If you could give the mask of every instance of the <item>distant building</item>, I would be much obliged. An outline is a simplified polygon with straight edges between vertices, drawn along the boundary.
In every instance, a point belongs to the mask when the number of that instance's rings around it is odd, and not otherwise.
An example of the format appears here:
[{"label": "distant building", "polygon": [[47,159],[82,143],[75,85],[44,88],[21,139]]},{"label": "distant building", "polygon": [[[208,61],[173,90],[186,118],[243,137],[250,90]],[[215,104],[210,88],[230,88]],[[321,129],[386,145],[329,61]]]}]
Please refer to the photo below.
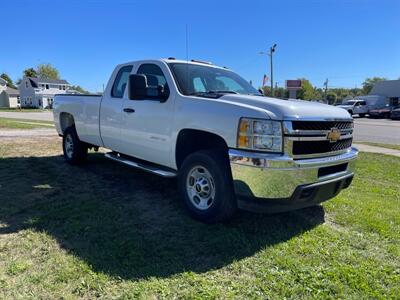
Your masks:
[{"label": "distant building", "polygon": [[382,96],[386,97],[387,101],[387,103],[391,106],[395,106],[399,105],[400,91],[400,80],[386,80],[384,81],[380,81],[374,84],[374,85],[369,95],[373,95]]},{"label": "distant building", "polygon": [[2,78],[0,76],[0,93],[4,90],[6,89],[7,85],[7,81],[6,81]]},{"label": "distant building", "polygon": [[59,80],[45,79],[29,77],[24,77],[24,78],[19,85],[20,98],[21,102],[21,107],[44,108],[52,108],[55,94],[65,94],[71,85],[65,80]]},{"label": "distant building", "polygon": [[0,107],[13,108],[15,108],[19,106],[19,94],[18,90],[11,88],[7,86],[7,82],[1,78],[0,79]]}]

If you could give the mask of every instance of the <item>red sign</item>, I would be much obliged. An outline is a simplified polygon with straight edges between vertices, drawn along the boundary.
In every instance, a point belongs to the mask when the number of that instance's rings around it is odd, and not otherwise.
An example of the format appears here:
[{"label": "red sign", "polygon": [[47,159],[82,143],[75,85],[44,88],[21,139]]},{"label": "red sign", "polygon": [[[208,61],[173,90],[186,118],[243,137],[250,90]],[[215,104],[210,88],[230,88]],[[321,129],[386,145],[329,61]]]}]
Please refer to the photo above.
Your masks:
[{"label": "red sign", "polygon": [[302,87],[302,81],[300,80],[286,80],[285,83],[286,89],[301,89]]}]

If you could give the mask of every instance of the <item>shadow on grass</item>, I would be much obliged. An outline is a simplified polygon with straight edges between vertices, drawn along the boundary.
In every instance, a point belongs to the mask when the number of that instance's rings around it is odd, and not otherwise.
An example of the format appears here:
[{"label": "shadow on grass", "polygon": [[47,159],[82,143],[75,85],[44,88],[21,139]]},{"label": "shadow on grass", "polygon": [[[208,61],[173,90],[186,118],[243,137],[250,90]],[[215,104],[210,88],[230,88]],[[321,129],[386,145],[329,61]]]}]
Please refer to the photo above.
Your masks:
[{"label": "shadow on grass", "polygon": [[0,160],[0,222],[6,223],[6,227],[0,228],[0,234],[15,232],[25,229],[32,229],[46,232],[55,238],[62,247],[86,262],[96,271],[123,278],[136,279],[146,278],[150,276],[165,277],[186,271],[203,272],[222,267],[234,261],[253,255],[264,248],[282,242],[313,228],[324,221],[324,210],[319,206],[293,212],[274,215],[260,215],[242,212],[228,224],[206,225],[195,221],[188,217],[181,202],[177,196],[176,180],[161,178],[108,161],[99,154],[92,154],[87,164],[82,167],[74,167],[67,165],[61,156],[22,158],[8,158]]}]

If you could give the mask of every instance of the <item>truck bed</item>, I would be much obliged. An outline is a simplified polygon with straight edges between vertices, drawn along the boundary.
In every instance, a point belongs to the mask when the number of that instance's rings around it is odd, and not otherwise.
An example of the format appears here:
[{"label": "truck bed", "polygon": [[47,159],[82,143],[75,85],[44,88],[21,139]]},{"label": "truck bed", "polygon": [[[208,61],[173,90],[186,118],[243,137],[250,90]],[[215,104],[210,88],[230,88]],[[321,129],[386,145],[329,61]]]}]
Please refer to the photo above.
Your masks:
[{"label": "truck bed", "polygon": [[100,136],[99,119],[100,107],[102,96],[100,95],[87,95],[65,94],[55,95],[54,105],[54,109],[53,111],[56,128],[59,134],[62,134],[65,126],[63,123],[63,117],[60,113],[64,114],[68,113],[74,117],[75,126],[79,137],[82,141],[98,146],[102,146],[102,142]]}]

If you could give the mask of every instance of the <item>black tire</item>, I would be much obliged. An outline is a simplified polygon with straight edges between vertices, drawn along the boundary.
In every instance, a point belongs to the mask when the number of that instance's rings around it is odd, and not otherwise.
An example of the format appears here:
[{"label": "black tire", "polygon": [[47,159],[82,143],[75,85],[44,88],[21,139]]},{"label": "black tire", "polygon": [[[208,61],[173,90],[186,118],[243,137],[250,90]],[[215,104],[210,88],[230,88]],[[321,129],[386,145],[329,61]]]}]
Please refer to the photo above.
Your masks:
[{"label": "black tire", "polygon": [[361,113],[358,115],[362,118],[364,118],[366,114],[365,113]]},{"label": "black tire", "polygon": [[[213,223],[225,221],[232,217],[235,213],[237,209],[237,203],[233,191],[232,177],[229,163],[227,155],[217,150],[202,150],[191,154],[185,159],[180,170],[178,179],[180,194],[191,216],[196,219],[206,223]],[[191,181],[196,179],[190,175],[193,169],[199,168],[205,168],[208,173],[211,177],[213,183],[214,191],[214,197],[210,197],[207,203],[209,207],[201,209],[198,208],[199,203],[195,204],[196,196],[191,197],[188,190],[191,186]],[[193,184],[192,191],[196,192],[197,185]],[[196,199],[200,201],[199,195]]]},{"label": "black tire", "polygon": [[74,165],[78,165],[84,163],[87,158],[88,148],[85,143],[80,141],[74,126],[70,126],[64,131],[63,136],[63,152],[65,160],[70,164]]},{"label": "black tire", "polygon": [[348,111],[351,116],[353,116],[353,112],[354,111],[350,110]]}]

